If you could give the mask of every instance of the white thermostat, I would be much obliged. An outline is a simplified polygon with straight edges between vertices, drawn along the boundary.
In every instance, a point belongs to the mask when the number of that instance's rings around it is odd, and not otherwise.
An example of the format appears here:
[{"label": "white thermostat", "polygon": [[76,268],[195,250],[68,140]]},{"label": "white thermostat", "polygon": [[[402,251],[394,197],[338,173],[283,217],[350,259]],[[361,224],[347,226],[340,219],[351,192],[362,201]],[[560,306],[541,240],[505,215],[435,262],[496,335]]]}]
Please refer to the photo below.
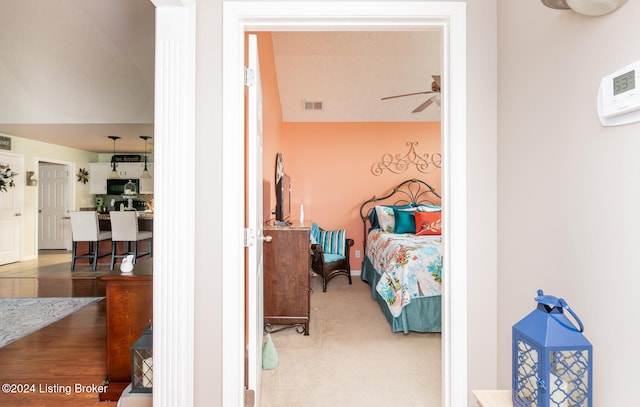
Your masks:
[{"label": "white thermostat", "polygon": [[640,83],[640,60],[622,68],[602,78],[598,93],[598,113],[600,121],[603,126],[610,126],[623,125],[633,123],[640,121],[640,92],[637,87]]}]

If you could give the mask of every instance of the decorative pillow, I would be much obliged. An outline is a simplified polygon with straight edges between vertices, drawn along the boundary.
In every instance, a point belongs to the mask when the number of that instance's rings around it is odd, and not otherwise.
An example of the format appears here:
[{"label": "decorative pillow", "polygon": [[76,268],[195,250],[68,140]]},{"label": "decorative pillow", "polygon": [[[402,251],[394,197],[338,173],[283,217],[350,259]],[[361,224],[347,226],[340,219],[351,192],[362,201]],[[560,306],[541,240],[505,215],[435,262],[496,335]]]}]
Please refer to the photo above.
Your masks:
[{"label": "decorative pillow", "polygon": [[380,229],[386,232],[393,233],[395,224],[394,214],[394,210],[392,207],[380,206],[376,206],[375,208],[377,215],[378,222]]},{"label": "decorative pillow", "polygon": [[394,227],[394,233],[415,233],[416,229],[415,215],[415,211],[408,209],[394,209],[395,224]]},{"label": "decorative pillow", "polygon": [[346,229],[339,230],[331,231],[320,230],[320,237],[318,240],[319,244],[322,244],[323,250],[324,253],[335,254],[342,256],[346,255],[345,254],[346,238]]},{"label": "decorative pillow", "polygon": [[318,244],[320,240],[320,229],[318,225],[314,222],[312,225],[310,233],[310,240],[312,244]]},{"label": "decorative pillow", "polygon": [[441,210],[441,206],[423,204],[419,204],[415,209],[419,212],[440,212]]},{"label": "decorative pillow", "polygon": [[[380,228],[388,232],[393,232],[394,223],[393,219],[389,219],[393,214],[393,209],[410,209],[413,207],[410,205],[395,205],[393,206],[375,206],[369,215],[370,224],[373,229]],[[390,225],[390,229],[386,229],[382,227],[381,222],[381,216],[378,214],[381,210],[383,212],[382,217],[384,217],[384,226],[388,228]],[[378,208],[381,208],[379,212]]]},{"label": "decorative pillow", "polygon": [[415,219],[416,227],[415,231],[416,235],[440,235],[442,226],[441,225],[441,211],[436,212],[415,212]]}]

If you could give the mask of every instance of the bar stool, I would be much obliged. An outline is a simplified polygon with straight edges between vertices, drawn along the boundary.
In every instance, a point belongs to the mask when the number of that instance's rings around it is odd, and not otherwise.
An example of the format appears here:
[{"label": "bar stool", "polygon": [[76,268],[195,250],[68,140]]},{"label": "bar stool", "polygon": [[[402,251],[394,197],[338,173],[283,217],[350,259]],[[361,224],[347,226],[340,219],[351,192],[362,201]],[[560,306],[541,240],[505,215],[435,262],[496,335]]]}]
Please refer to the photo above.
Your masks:
[{"label": "bar stool", "polygon": [[[151,231],[139,231],[137,213],[134,211],[111,211],[110,215],[112,247],[111,271],[114,269],[116,258],[124,258],[133,253],[135,263],[136,259],[145,255],[152,257],[152,239],[153,235]],[[138,251],[138,242],[143,240],[148,240],[148,251]],[[118,254],[116,244],[121,241],[126,243],[126,252]],[[133,252],[131,250],[131,243],[133,243]]]},{"label": "bar stool", "polygon": [[[101,231],[99,228],[99,222],[97,213],[93,211],[75,211],[70,213],[72,233],[72,255],[71,270],[75,269],[75,262],[77,258],[89,258],[89,263],[93,265],[93,270],[96,270],[98,258],[106,256],[113,252],[99,252],[99,242],[105,240],[111,239],[112,233],[109,231]],[[77,242],[88,242],[89,245],[87,254],[77,255]]]}]

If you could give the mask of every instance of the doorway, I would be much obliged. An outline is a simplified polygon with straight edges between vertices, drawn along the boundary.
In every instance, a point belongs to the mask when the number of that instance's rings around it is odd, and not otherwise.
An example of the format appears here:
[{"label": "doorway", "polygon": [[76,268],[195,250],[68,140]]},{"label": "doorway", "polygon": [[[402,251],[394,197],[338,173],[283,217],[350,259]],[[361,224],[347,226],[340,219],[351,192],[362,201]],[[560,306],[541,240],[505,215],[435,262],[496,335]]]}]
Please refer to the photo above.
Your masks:
[{"label": "doorway", "polygon": [[[410,111],[426,100],[426,95],[415,95],[404,100],[400,110],[396,99],[390,104],[378,99],[387,92],[421,87],[425,72],[441,74],[442,31],[434,30],[395,31],[280,31],[257,32],[262,67],[264,132],[263,139],[265,194],[265,220],[273,220],[275,189],[273,157],[284,157],[284,170],[291,182],[291,221],[298,226],[297,208],[302,207],[308,217],[326,229],[346,228],[348,237],[356,241],[350,252],[363,252],[362,222],[356,208],[373,195],[382,196],[402,180],[416,177],[441,190],[441,171],[425,174],[413,166],[400,174],[374,173],[369,166],[392,146],[405,146],[406,140],[416,140],[424,151],[441,152],[440,109],[435,106],[417,114]],[[263,374],[260,405],[273,405],[281,398],[296,401],[296,397],[304,398],[311,405],[321,405],[325,398],[313,392],[332,382],[342,382],[342,389],[354,388],[343,393],[337,390],[334,401],[346,397],[351,405],[367,398],[378,369],[369,369],[365,349],[377,340],[378,335],[355,339],[358,332],[377,326],[378,318],[386,322],[381,311],[359,321],[368,321],[359,329],[341,329],[341,334],[334,338],[335,326],[348,318],[348,312],[335,315],[335,320],[330,318],[333,329],[312,331],[311,338],[299,339],[311,345],[303,351],[295,339],[276,334],[273,338],[285,368]],[[395,334],[404,355],[413,354],[408,360],[395,359],[396,379],[402,377],[404,383],[423,383],[402,394],[410,404],[441,405],[441,345],[433,346],[433,335],[413,333],[404,339]],[[340,368],[328,375],[318,369],[336,354],[308,363],[310,375],[290,377],[290,363],[302,354],[311,361],[327,349],[344,349],[357,343],[362,345],[347,353],[352,359],[335,358],[336,365],[349,365],[350,375]],[[372,289],[356,275],[362,264],[362,259],[351,258],[351,269],[354,274],[349,299],[360,298],[364,304],[348,304],[361,312],[373,301],[355,294]],[[316,287],[310,296],[311,324],[327,328],[317,317],[326,322],[326,308],[317,306],[326,303],[326,294]],[[322,100],[324,110],[304,112],[296,102],[312,95],[323,95],[311,100]],[[324,377],[304,392],[289,392],[290,387],[306,388],[308,377]],[[408,373],[417,360],[435,367],[423,372]],[[429,353],[415,347],[412,352],[409,343],[431,344]],[[351,334],[355,336],[339,347],[331,341]],[[307,352],[320,337],[323,345],[315,352]],[[393,343],[384,352],[395,355]],[[356,387],[349,381],[355,377],[360,378]],[[386,329],[382,327],[381,337],[386,337]],[[284,377],[290,385],[282,385]],[[265,286],[265,292],[274,290]]]},{"label": "doorway", "polygon": [[66,242],[65,223],[64,218],[68,215],[69,201],[69,183],[68,176],[69,170],[67,165],[40,161],[39,165],[38,188],[38,249],[66,249]]},{"label": "doorway", "polygon": [[71,207],[75,206],[75,178],[76,163],[44,157],[36,157],[36,164],[35,171],[38,176],[37,199],[36,197],[37,206],[34,210],[36,226],[36,255],[40,249],[50,249],[71,250],[71,236],[70,223],[67,219]]},{"label": "doorway", "polygon": [[0,191],[0,265],[16,262],[22,260],[23,255],[24,195],[24,156],[10,153],[0,153],[0,171],[2,171],[3,180],[2,187]]},{"label": "doorway", "polygon": [[[300,2],[286,4],[230,2],[224,4],[223,29],[224,46],[223,71],[224,83],[223,94],[226,105],[230,107],[223,125],[223,134],[244,134],[243,89],[238,85],[243,83],[244,31],[302,31],[314,29],[327,31],[348,29],[389,30],[418,29],[437,26],[442,28],[445,40],[443,64],[445,80],[443,98],[443,185],[443,222],[449,233],[444,237],[446,264],[443,273],[449,276],[449,283],[443,287],[443,406],[467,406],[466,313],[466,153],[466,59],[465,4],[460,2],[436,3],[405,3],[400,11],[394,2],[331,4]],[[223,338],[224,357],[223,362],[223,389],[231,390],[223,393],[223,405],[241,406],[244,395],[242,382],[244,361],[244,336],[243,325],[237,328],[225,330]],[[242,181],[244,171],[237,159],[243,156],[244,146],[242,138],[226,137],[223,152],[225,158],[223,180],[233,186]],[[237,208],[237,202],[243,202],[242,191],[223,196],[223,211],[231,229],[235,224],[234,219],[243,219],[243,208]],[[223,275],[224,286],[232,292],[244,293],[245,282],[243,275]],[[241,320],[244,316],[244,304],[239,302],[237,307],[225,306],[222,317],[231,320]],[[225,268],[243,268],[242,256],[235,255],[224,259]],[[238,249],[230,247],[232,253]]]}]

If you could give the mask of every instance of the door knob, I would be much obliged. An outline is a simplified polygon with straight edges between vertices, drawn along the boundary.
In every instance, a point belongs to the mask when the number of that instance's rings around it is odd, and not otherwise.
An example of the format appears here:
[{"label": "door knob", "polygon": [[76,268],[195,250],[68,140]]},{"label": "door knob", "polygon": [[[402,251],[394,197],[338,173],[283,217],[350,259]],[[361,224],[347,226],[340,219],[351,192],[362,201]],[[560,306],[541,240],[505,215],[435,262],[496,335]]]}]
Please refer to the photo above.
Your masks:
[{"label": "door knob", "polygon": [[262,236],[261,239],[266,242],[271,242],[272,240],[272,236],[268,235],[264,236]]}]

